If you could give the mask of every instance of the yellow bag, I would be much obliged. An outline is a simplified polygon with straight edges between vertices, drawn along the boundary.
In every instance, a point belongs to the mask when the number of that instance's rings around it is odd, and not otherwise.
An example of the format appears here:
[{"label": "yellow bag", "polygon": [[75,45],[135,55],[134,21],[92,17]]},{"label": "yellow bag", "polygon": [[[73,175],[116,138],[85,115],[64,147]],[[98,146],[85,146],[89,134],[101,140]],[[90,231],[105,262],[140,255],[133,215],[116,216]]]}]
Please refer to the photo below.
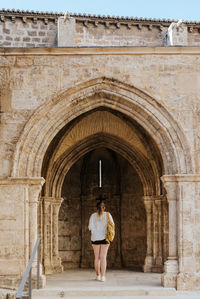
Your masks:
[{"label": "yellow bag", "polygon": [[109,214],[107,211],[107,232],[106,241],[110,242],[109,243],[113,241],[115,234],[115,226],[110,220]]}]

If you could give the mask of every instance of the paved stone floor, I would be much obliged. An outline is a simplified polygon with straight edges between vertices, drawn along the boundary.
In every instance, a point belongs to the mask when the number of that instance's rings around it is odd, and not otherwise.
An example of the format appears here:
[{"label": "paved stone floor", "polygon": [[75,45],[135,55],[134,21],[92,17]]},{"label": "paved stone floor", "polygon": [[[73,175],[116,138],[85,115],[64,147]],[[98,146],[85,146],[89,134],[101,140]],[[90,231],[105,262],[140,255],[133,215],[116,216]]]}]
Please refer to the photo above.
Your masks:
[{"label": "paved stone floor", "polygon": [[154,298],[158,299],[163,298],[190,299],[200,299],[200,292],[177,292],[174,288],[168,289],[161,287],[161,275],[156,273],[144,273],[125,270],[108,270],[106,282],[100,282],[95,280],[95,274],[93,270],[78,269],[76,270],[69,270],[59,274],[51,275],[47,275],[47,284],[45,289],[34,290],[33,295],[33,299],[69,298],[111,298],[146,298],[150,299]]}]

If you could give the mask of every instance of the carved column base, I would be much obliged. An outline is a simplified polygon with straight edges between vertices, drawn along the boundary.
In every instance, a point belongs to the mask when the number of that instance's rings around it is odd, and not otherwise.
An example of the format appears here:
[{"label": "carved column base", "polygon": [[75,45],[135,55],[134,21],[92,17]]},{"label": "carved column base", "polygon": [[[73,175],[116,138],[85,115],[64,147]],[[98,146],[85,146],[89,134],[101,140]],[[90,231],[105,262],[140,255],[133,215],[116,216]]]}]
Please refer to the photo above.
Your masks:
[{"label": "carved column base", "polygon": [[143,271],[146,272],[152,272],[153,257],[151,256],[146,256],[145,261],[143,268]]},{"label": "carved column base", "polygon": [[167,288],[171,287],[173,288],[177,288],[177,278],[178,268],[178,264],[177,260],[172,258],[167,258],[169,259],[165,262],[164,269],[165,272],[163,274],[161,278],[162,284],[163,287],[167,287]]},{"label": "carved column base", "polygon": [[54,269],[52,265],[50,264],[45,264],[44,267],[44,271],[45,275],[48,274],[53,274],[54,273]]},{"label": "carved column base", "polygon": [[158,257],[155,259],[155,263],[152,267],[152,272],[155,273],[163,273],[163,270],[162,257]]},{"label": "carved column base", "polygon": [[61,259],[59,257],[57,261],[54,260],[52,263],[52,264],[45,265],[44,268],[44,273],[47,274],[59,273],[63,272],[63,267],[61,263]]},{"label": "carved column base", "polygon": [[[39,288],[45,288],[46,284],[46,276],[42,274],[40,274],[40,277]],[[32,288],[35,288],[36,290],[37,286],[37,276],[33,275],[32,278]]]},{"label": "carved column base", "polygon": [[62,264],[61,263],[61,259],[58,255],[58,257],[55,257],[53,260],[53,266],[52,264],[53,269],[53,273],[59,273],[63,272],[64,269]]}]

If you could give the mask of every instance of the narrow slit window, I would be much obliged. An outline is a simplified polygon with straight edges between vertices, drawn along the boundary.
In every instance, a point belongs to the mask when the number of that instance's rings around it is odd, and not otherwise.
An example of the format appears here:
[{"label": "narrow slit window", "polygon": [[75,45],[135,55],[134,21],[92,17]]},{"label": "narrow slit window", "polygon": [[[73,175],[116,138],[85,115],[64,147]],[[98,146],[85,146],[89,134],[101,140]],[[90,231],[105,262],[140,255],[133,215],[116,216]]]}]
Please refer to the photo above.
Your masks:
[{"label": "narrow slit window", "polygon": [[102,188],[102,162],[103,161],[99,160],[99,188]]}]

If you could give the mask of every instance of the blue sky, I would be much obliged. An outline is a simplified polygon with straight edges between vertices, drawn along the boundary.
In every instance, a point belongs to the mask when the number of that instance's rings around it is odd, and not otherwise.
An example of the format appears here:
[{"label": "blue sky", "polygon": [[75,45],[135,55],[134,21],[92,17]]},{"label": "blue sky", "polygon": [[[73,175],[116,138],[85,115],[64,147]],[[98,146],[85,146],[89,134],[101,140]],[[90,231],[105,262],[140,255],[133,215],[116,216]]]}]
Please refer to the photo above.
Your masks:
[{"label": "blue sky", "polygon": [[73,13],[99,14],[104,15],[127,16],[139,17],[148,18],[159,18],[191,20],[196,21],[200,21],[200,0],[53,0],[5,0],[0,0],[0,9],[4,8],[9,9],[17,9],[46,11],[61,12],[65,12],[66,10]]}]

